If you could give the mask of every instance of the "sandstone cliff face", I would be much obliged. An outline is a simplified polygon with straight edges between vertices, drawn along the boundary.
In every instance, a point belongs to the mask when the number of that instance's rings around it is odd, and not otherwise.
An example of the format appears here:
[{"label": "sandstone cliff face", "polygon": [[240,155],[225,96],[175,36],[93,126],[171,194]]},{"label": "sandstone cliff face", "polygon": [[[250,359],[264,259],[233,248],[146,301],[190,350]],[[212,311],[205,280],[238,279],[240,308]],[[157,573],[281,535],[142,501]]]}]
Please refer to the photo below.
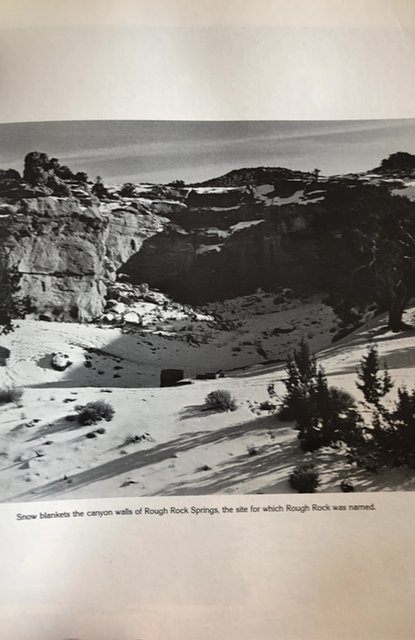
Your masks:
[{"label": "sandstone cliff face", "polygon": [[108,285],[116,280],[120,273],[127,273],[133,283],[145,283],[171,294],[184,302],[197,303],[249,293],[260,287],[271,289],[282,286],[305,290],[315,287],[315,259],[310,223],[319,208],[319,204],[294,202],[282,206],[263,196],[264,190],[254,193],[253,189],[237,188],[224,193],[215,188],[200,191],[186,189],[165,193],[157,192],[139,197],[124,198],[111,191],[104,200],[86,204],[81,198],[48,196],[4,200],[0,208],[0,274],[15,266],[21,274],[21,295],[30,297],[37,315],[48,314],[52,319],[89,321],[102,315]]},{"label": "sandstone cliff face", "polygon": [[[196,304],[252,292],[261,287],[269,289],[284,286],[306,291],[316,286],[315,252],[310,223],[318,211],[316,205],[277,207],[266,210],[262,207],[248,207],[244,205],[232,212],[232,216],[227,218],[225,210],[220,226],[205,226],[208,213],[204,208],[201,212],[188,210],[183,224],[187,230],[177,226],[172,226],[146,240],[139,251],[128,260],[121,270],[129,275],[133,283],[147,282],[150,286],[159,288],[183,301]],[[220,213],[215,211],[211,222],[215,223]]]},{"label": "sandstone cliff face", "polygon": [[0,220],[2,241],[0,247],[0,269],[5,270],[15,266],[22,275],[20,283],[22,296],[28,296],[39,313],[49,313],[57,319],[88,320],[101,312],[105,288],[102,281],[104,249],[100,241],[105,228],[105,221],[96,210],[83,211],[77,201],[47,197],[20,201],[16,206],[18,213]]},{"label": "sandstone cliff face", "polygon": [[161,233],[153,236],[144,242],[140,251],[134,254],[123,266],[121,271],[129,276],[132,283],[138,284],[146,282],[153,288],[158,288],[175,296],[186,298],[187,283],[193,276],[195,283],[199,274],[195,273],[196,251],[192,238],[185,230],[172,226]]},{"label": "sandstone cliff face", "polygon": [[128,261],[130,257],[141,251],[144,241],[156,234],[162,233],[169,222],[166,218],[146,212],[132,211],[125,210],[119,207],[115,210],[111,211],[104,207],[107,224],[102,240],[103,245],[105,248],[105,266],[106,274],[111,281],[116,278],[118,270]]},{"label": "sandstone cliff face", "polygon": [[351,174],[344,176],[320,177],[317,170],[311,173],[271,167],[242,168],[198,185],[185,185],[181,180],[167,185],[147,184],[104,185],[101,179],[93,183],[84,172],[75,173],[44,153],[32,152],[26,156],[23,178],[13,170],[0,171],[0,290],[7,291],[7,274],[10,269],[20,272],[20,296],[30,298],[37,317],[46,314],[52,319],[87,321],[102,316],[107,292],[122,273],[126,274],[133,284],[148,284],[184,302],[195,304],[252,293],[259,287],[270,290],[287,287],[306,293],[337,286],[337,282],[324,276],[331,271],[323,266],[330,245],[322,242],[325,227],[337,222],[339,207],[345,217],[350,213],[343,201],[351,199],[356,211],[365,211],[365,202],[377,204],[371,195],[374,188],[411,198],[413,186],[413,161],[400,153],[378,169],[379,174]]},{"label": "sandstone cliff face", "polygon": [[70,198],[45,197],[19,201],[14,205],[11,213],[0,218],[0,270],[4,272],[15,266],[21,275],[20,286],[22,296],[29,296],[38,314],[49,314],[54,319],[87,321],[99,316],[104,308],[107,281],[115,280],[118,267],[140,248],[141,244],[146,237],[161,230],[163,226],[163,220],[125,213],[114,213],[98,207],[83,208],[76,199]]}]

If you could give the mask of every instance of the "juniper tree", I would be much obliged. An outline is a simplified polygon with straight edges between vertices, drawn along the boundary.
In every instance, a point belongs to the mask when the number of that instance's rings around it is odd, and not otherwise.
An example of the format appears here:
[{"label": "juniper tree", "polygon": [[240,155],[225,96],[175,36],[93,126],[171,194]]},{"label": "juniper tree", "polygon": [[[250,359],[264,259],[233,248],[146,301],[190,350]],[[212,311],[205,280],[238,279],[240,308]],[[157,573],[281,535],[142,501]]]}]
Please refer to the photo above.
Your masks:
[{"label": "juniper tree", "polygon": [[402,320],[403,313],[411,296],[415,294],[415,211],[413,205],[408,199],[391,194],[386,186],[366,185],[343,183],[328,191],[323,204],[325,210],[315,220],[315,232],[319,234],[319,254],[321,266],[321,282],[329,292],[328,302],[346,323],[351,312],[358,318],[369,305],[375,305],[378,311],[388,311],[388,328],[394,332],[406,328]]},{"label": "juniper tree", "polygon": [[415,389],[409,391],[405,388],[397,388],[397,400],[388,408],[384,405],[383,400],[394,386],[386,366],[382,373],[376,346],[370,346],[366,355],[362,358],[358,373],[359,381],[357,385],[362,392],[368,404],[374,406],[370,424],[367,429],[367,441],[357,449],[357,457],[369,470],[374,471],[383,466],[389,467],[405,464],[415,467]]},{"label": "juniper tree", "polygon": [[381,368],[377,347],[373,345],[368,348],[367,354],[363,356],[360,365],[357,370],[358,378],[356,385],[363,394],[366,401],[379,409],[381,406],[381,400],[390,392],[393,387],[393,383],[386,364],[384,364],[382,374],[380,370]]},{"label": "juniper tree", "polygon": [[281,419],[295,420],[302,448],[311,451],[341,439],[347,440],[351,436],[346,432],[353,428],[357,428],[360,423],[360,415],[352,409],[355,405],[353,398],[348,393],[329,385],[324,369],[317,366],[316,358],[311,352],[306,342],[302,340],[298,349],[288,356],[286,368],[287,377],[284,381],[287,392],[283,400],[282,407],[279,413]]},{"label": "juniper tree", "polygon": [[17,267],[13,267],[4,273],[3,278],[0,282],[0,334],[10,333],[14,328],[14,320],[22,318],[31,311],[31,302],[29,296],[23,297],[19,296],[21,288],[20,285],[21,274],[18,272]]},{"label": "juniper tree", "polygon": [[284,382],[286,389],[286,393],[284,397],[280,414],[280,418],[288,420],[302,418],[302,414],[305,409],[305,404],[309,398],[312,387],[314,386],[317,373],[317,366],[315,357],[311,352],[307,343],[302,339],[298,348],[288,355],[285,369],[287,376]]}]

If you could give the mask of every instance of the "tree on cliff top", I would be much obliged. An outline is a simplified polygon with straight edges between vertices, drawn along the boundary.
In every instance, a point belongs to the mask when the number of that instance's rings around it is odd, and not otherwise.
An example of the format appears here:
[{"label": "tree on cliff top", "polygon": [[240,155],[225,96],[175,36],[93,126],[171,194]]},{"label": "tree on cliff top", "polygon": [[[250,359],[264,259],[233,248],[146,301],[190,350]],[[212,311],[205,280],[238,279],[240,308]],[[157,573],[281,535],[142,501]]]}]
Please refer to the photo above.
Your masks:
[{"label": "tree on cliff top", "polygon": [[87,182],[88,178],[86,174],[82,172],[75,175],[67,166],[60,164],[57,158],[50,158],[46,153],[34,151],[27,154],[24,161],[24,167],[23,178],[29,185],[37,187],[41,186],[51,188],[56,195],[71,195],[69,187],[64,181],[70,181]]},{"label": "tree on cliff top", "polygon": [[93,194],[94,195],[99,199],[104,199],[108,198],[109,194],[104,184],[101,176],[97,176],[94,185],[93,185],[91,190]]},{"label": "tree on cliff top", "polygon": [[406,171],[410,171],[411,172],[415,170],[415,155],[405,152],[397,152],[392,154],[387,158],[382,160],[380,167],[377,169],[386,172]]},{"label": "tree on cliff top", "polygon": [[23,179],[29,184],[33,186],[41,186],[45,185],[50,175],[54,168],[54,159],[51,161],[46,153],[34,151],[27,154],[24,160],[24,166]]}]

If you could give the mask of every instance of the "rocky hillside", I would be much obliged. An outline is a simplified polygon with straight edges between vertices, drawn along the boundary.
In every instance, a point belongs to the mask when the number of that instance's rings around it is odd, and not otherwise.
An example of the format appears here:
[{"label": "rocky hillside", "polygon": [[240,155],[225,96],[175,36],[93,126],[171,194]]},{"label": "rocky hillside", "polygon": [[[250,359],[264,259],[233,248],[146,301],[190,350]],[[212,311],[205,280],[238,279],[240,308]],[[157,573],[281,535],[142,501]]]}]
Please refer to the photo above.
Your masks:
[{"label": "rocky hillside", "polygon": [[399,164],[402,159],[398,153],[371,173],[330,177],[278,168],[241,169],[202,184],[186,185],[180,181],[169,185],[134,184],[106,185],[100,178],[93,182],[83,173],[76,174],[45,154],[34,152],[26,156],[23,175],[11,170],[0,171],[0,282],[7,283],[7,275],[14,267],[21,274],[20,295],[30,297],[34,316],[60,320],[89,321],[102,315],[111,286],[123,275],[133,284],[147,283],[183,302],[198,304],[253,293],[260,287],[270,291],[287,286],[301,293],[314,293],[324,284],[328,290],[333,283],[326,281],[329,270],[322,259],[325,248],[321,235],[339,210],[336,196],[364,192],[369,208],[374,191],[394,203],[399,195],[411,206],[415,196],[414,171],[404,153],[405,168]]}]

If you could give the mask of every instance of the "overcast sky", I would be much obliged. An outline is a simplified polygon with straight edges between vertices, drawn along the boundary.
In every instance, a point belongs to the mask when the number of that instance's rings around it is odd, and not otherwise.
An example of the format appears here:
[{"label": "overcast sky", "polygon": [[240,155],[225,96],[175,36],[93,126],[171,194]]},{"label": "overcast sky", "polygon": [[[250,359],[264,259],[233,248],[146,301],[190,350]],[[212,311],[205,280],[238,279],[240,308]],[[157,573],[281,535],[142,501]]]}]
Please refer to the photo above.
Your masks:
[{"label": "overcast sky", "polygon": [[144,181],[165,182],[178,178],[191,182],[215,177],[235,168],[258,166],[281,166],[293,169],[312,170],[317,167],[325,174],[355,172],[375,168],[383,158],[396,151],[415,152],[415,120],[323,122],[175,122],[112,121],[8,124],[0,125],[0,167],[22,170],[24,156],[31,150],[43,151],[58,158],[74,170],[86,171],[91,178],[101,175],[108,182]]}]

